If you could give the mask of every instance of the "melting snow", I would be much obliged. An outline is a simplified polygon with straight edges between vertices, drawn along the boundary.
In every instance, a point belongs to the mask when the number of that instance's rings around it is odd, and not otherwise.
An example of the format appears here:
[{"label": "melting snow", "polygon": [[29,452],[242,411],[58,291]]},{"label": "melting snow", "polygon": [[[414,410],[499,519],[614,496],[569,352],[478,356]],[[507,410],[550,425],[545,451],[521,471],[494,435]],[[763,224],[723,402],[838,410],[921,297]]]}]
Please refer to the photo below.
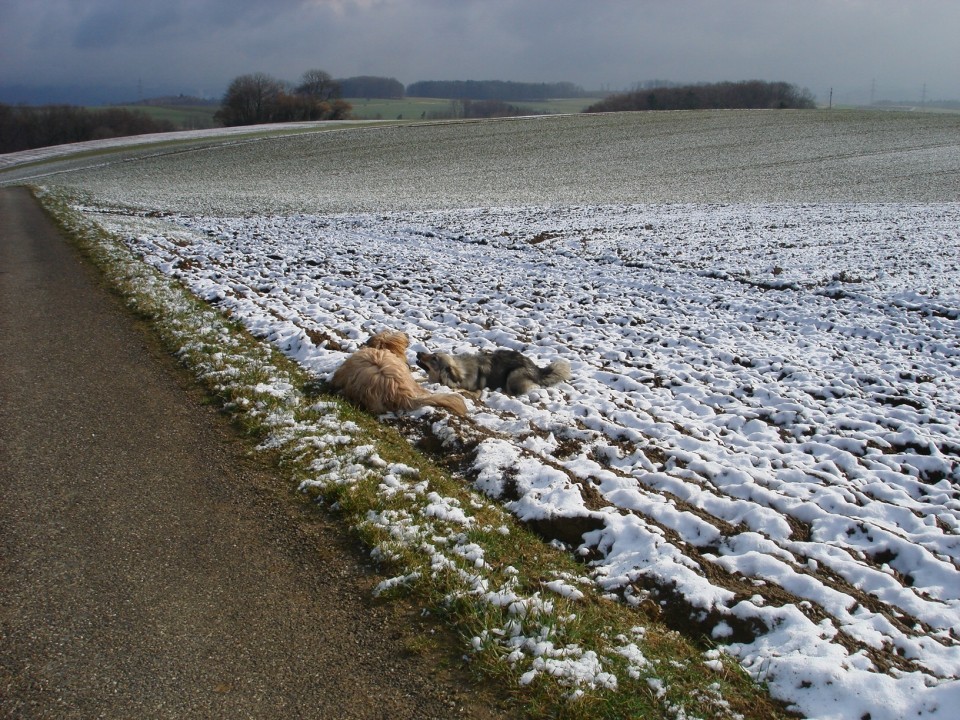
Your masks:
[{"label": "melting snow", "polygon": [[[515,398],[488,391],[469,401],[469,422],[442,419],[419,429],[470,453],[469,479],[525,521],[588,520],[579,548],[598,586],[631,602],[650,601],[680,607],[774,694],[811,718],[953,717],[960,696],[960,203],[929,205],[669,205],[490,209],[357,215],[224,218],[173,216],[164,219],[99,217],[150,263],[179,279],[324,379],[371,334],[385,327],[405,331],[411,337],[410,361],[418,350],[464,352],[508,346],[544,364],[563,357],[572,365],[570,382]],[[563,673],[569,660],[545,646],[533,673]],[[438,496],[430,507],[437,516],[459,522],[464,512]],[[545,589],[563,595],[581,592],[559,580]],[[640,667],[644,661],[636,647],[626,643],[622,652]],[[597,667],[591,683],[616,683]],[[479,564],[483,550],[465,546]]]}]

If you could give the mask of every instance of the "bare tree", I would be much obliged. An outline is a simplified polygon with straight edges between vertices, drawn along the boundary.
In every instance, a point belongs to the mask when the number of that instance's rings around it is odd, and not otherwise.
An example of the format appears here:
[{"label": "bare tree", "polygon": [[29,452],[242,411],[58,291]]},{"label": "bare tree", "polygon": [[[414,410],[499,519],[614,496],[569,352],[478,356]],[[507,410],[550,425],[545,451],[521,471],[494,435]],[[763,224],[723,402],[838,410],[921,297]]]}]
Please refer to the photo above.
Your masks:
[{"label": "bare tree", "polygon": [[220,108],[215,117],[226,126],[247,125],[274,121],[279,99],[285,94],[285,83],[262,73],[236,77],[231,83],[224,97]]},{"label": "bare tree", "polygon": [[306,96],[318,102],[327,102],[340,97],[340,86],[327,72],[316,69],[305,72],[299,85],[295,89],[296,94]]},{"label": "bare tree", "polygon": [[304,75],[303,83],[291,92],[288,84],[261,73],[241,76],[232,81],[223,99],[220,109],[214,117],[225,126],[247,125],[262,123],[311,121],[347,118],[352,108],[349,104],[339,99],[339,85],[324,71],[310,71]]}]

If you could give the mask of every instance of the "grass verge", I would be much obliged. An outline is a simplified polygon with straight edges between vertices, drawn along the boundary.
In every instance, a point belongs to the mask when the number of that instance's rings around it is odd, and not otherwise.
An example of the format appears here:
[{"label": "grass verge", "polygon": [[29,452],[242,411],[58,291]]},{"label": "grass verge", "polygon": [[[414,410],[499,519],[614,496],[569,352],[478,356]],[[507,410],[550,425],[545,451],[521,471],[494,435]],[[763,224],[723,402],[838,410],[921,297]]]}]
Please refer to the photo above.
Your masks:
[{"label": "grass verge", "polygon": [[[566,552],[543,542],[500,507],[417,452],[398,432],[325,392],[321,383],[279,352],[132,255],[122,243],[73,208],[77,198],[40,189],[33,190],[50,215],[100,269],[109,285],[124,297],[131,308],[150,322],[166,345],[222,405],[258,449],[278,458],[280,476],[288,476],[291,488],[337,510],[346,527],[360,534],[386,576],[374,591],[381,597],[406,596],[444,621],[460,639],[462,652],[478,675],[495,682],[531,718],[782,718],[790,715],[747,677],[735,662],[700,639],[685,638],[635,609],[599,593],[585,568]],[[429,422],[431,411],[422,411],[417,421]]]}]

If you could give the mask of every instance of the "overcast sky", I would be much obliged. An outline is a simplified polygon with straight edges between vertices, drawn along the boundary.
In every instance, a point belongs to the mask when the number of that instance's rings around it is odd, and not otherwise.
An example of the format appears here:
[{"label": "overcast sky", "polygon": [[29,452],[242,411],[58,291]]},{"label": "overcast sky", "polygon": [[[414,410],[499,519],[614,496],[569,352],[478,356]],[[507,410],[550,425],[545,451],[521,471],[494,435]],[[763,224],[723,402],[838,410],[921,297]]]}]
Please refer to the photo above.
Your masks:
[{"label": "overcast sky", "polygon": [[690,82],[756,79],[785,81],[810,90],[818,100],[825,100],[832,86],[835,101],[960,99],[960,0],[0,0],[0,85],[115,86],[132,98],[174,93],[220,97],[233,77],[258,71],[295,83],[307,69],[322,69],[339,78],[360,75],[393,76],[405,85],[420,80],[462,79],[576,83],[586,88],[621,90],[650,79]]}]

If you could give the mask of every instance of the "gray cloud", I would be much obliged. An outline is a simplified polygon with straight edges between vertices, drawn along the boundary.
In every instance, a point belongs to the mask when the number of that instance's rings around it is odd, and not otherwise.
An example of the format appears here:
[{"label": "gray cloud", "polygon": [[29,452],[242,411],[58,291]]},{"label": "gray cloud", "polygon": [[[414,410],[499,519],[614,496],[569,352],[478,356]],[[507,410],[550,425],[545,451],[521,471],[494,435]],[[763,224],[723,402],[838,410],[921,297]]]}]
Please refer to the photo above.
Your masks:
[{"label": "gray cloud", "polygon": [[308,69],[321,68],[340,78],[364,73],[394,77],[405,83],[430,79],[497,79],[531,81],[571,81],[589,88],[625,89],[638,81],[665,79],[681,82],[754,79],[782,80],[806,87],[822,98],[833,86],[837,99],[867,100],[872,92],[876,98],[919,99],[925,86],[926,98],[960,98],[960,44],[953,38],[960,25],[960,4],[953,0],[700,0],[600,0],[588,3],[581,0],[281,0],[271,3],[247,0],[88,0],[80,6],[69,0],[15,0],[0,7],[0,84],[116,84],[219,95],[234,76],[261,71],[294,82]]}]

